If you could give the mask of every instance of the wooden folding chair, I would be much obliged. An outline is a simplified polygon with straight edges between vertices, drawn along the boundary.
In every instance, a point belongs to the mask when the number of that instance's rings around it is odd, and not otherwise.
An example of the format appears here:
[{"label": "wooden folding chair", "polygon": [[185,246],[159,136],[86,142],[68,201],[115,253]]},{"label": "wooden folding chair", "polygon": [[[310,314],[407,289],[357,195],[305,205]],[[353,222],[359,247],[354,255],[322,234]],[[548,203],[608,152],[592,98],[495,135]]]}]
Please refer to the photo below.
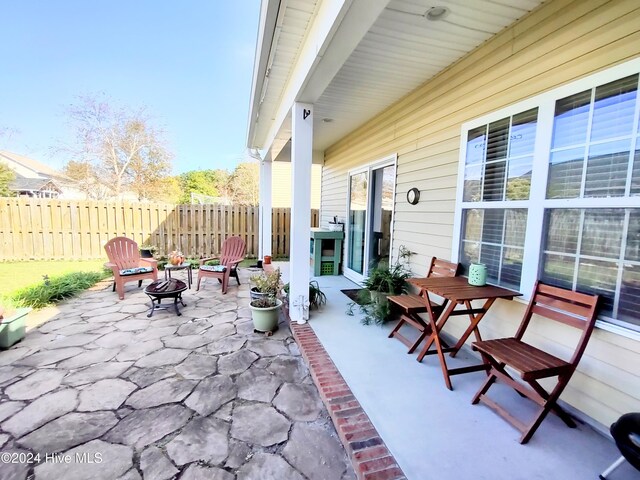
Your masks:
[{"label": "wooden folding chair", "polygon": [[[473,398],[472,404],[476,404],[480,401],[492,409],[519,430],[522,434],[520,444],[527,443],[550,411],[554,411],[569,427],[574,429],[576,425],[569,415],[556,403],[573,374],[583,354],[595,324],[597,313],[598,296],[584,294],[552,286],[537,282],[530,302],[515,337],[475,342],[471,346],[482,354],[483,359],[489,366],[488,378]],[[526,343],[522,339],[534,314],[580,329],[582,333],[570,361],[565,361]],[[498,378],[516,390],[522,396],[527,397],[541,407],[532,422],[527,425],[514,417],[501,406],[487,396],[487,392]],[[538,383],[539,379],[557,376],[557,382],[554,388],[549,392]],[[516,371],[528,386],[513,379],[506,370],[507,367]]]},{"label": "wooden folding chair", "polygon": [[[429,301],[436,317],[441,312],[443,305],[432,302],[428,298],[418,294],[403,294],[401,295],[388,296],[388,300],[398,306],[402,311],[399,322],[389,335],[389,338],[396,338],[409,347],[408,353],[412,354],[419,345],[431,332],[430,327],[418,314],[428,312],[426,302]],[[450,262],[432,257],[426,278],[435,277],[456,277],[460,269],[460,264]],[[420,333],[419,337],[413,342],[399,332],[403,325],[409,325],[417,329]]]}]

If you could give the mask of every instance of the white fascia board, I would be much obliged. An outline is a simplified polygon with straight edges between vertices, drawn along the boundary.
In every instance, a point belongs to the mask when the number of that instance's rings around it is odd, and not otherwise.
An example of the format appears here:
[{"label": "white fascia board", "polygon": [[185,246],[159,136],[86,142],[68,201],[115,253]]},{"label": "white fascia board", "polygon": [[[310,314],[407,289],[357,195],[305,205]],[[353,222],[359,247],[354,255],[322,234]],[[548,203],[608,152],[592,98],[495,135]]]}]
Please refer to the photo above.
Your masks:
[{"label": "white fascia board", "polygon": [[285,88],[273,122],[264,142],[264,146],[270,146],[280,132],[281,126],[288,115],[294,102],[304,98],[304,103],[315,103],[379,16],[390,0],[323,0],[319,10],[307,35],[293,71]]},{"label": "white fascia board", "polygon": [[265,86],[265,76],[271,52],[275,32],[281,6],[281,0],[262,0],[254,60],[254,64],[247,130],[246,146],[249,148],[255,148],[254,139],[256,122],[263,90]]}]

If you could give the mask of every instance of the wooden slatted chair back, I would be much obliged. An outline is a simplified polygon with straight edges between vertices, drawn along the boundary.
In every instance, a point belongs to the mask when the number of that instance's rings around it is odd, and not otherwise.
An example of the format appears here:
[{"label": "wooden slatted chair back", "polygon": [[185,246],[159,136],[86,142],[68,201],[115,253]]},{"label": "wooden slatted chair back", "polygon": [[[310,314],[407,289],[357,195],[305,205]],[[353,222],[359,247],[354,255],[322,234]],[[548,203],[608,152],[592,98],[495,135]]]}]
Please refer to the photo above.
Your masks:
[{"label": "wooden slatted chair back", "polygon": [[460,270],[461,265],[459,263],[455,263],[444,260],[439,259],[433,256],[432,258],[429,269],[426,277],[453,277],[457,276]]},{"label": "wooden slatted chair back", "polygon": [[139,267],[140,262],[140,254],[138,244],[133,240],[126,237],[115,237],[107,242],[104,247],[110,262],[116,264],[119,271],[121,270]]},{"label": "wooden slatted chair back", "polygon": [[548,285],[538,281],[535,286],[533,294],[515,338],[521,340],[530,323],[532,316],[536,314],[551,320],[556,321],[583,331],[570,363],[576,366],[582,355],[595,325],[599,296],[586,294]]},{"label": "wooden slatted chair back", "polygon": [[244,258],[246,249],[246,245],[243,239],[236,236],[232,236],[227,238],[223,244],[222,249],[220,256],[220,265],[228,265],[229,262],[237,262],[238,259]]}]

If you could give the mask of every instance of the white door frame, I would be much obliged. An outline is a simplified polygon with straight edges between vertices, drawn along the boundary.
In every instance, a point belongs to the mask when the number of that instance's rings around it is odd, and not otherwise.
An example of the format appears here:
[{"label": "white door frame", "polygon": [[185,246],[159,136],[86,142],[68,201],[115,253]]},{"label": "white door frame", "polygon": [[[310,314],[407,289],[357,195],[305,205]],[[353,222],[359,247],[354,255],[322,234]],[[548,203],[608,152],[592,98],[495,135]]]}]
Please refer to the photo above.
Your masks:
[{"label": "white door frame", "polygon": [[[371,238],[370,231],[371,213],[371,199],[374,187],[371,181],[372,171],[389,166],[393,166],[395,179],[393,185],[393,194],[392,192],[393,203],[390,232],[390,262],[393,248],[395,205],[396,207],[395,195],[397,183],[397,154],[393,154],[383,158],[355,168],[348,171],[347,178],[347,190],[345,224],[345,258],[343,270],[344,276],[356,283],[360,284],[368,277],[369,250]],[[351,177],[363,172],[367,172],[367,195],[366,202],[367,208],[365,218],[365,236],[363,273],[361,274],[348,268],[349,263],[350,227],[350,214],[349,216],[351,193]]]}]

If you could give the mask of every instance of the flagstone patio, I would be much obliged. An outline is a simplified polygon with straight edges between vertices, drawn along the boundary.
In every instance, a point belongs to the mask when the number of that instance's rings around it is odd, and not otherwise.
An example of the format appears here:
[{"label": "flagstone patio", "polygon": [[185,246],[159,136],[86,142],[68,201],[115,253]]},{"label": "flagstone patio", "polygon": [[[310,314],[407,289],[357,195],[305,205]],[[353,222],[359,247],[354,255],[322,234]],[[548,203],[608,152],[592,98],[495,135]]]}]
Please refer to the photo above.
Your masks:
[{"label": "flagstone patio", "polygon": [[182,316],[176,316],[173,311],[158,311],[148,319],[149,298],[133,283],[128,285],[122,302],[105,282],[60,306],[54,318],[29,332],[24,340],[0,355],[0,480],[34,479],[162,479],[350,480],[356,477],[287,325],[281,321],[279,332],[270,337],[254,334],[248,306],[247,270],[242,271],[243,286],[233,284],[223,296],[215,279],[208,279],[199,292],[190,289],[182,295],[187,306],[181,308]]}]

